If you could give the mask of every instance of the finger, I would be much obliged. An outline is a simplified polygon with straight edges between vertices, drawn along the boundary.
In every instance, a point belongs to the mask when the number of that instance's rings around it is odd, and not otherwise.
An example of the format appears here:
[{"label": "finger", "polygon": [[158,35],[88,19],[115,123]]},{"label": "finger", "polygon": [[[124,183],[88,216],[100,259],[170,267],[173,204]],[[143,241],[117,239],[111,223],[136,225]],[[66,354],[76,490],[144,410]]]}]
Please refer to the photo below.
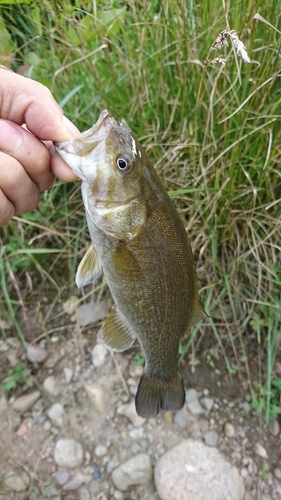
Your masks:
[{"label": "finger", "polygon": [[[15,209],[15,214],[22,214],[30,211],[37,207],[39,200],[39,191],[35,183],[30,178],[21,164],[14,158],[0,151],[0,186],[6,197],[13,205]],[[5,218],[5,214],[3,213],[3,218]]]},{"label": "finger", "polygon": [[30,133],[18,125],[8,121],[0,119],[0,150],[10,155],[18,161],[22,165],[33,182],[38,186],[39,190],[44,190],[48,189],[53,185],[54,177],[50,165],[50,154],[45,145]]},{"label": "finger", "polygon": [[15,208],[11,201],[5,196],[4,192],[0,188],[0,227],[6,224],[15,214]]}]

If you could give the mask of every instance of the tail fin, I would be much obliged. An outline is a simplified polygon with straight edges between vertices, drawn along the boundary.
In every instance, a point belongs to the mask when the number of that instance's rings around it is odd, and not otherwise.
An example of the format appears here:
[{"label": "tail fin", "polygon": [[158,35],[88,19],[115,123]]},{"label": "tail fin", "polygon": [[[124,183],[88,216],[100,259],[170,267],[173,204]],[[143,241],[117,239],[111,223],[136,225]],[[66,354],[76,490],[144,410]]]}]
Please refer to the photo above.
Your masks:
[{"label": "tail fin", "polygon": [[137,414],[144,418],[149,418],[156,417],[160,410],[178,410],[183,407],[185,400],[185,392],[181,373],[178,371],[175,378],[168,380],[154,377],[148,373],[144,373],[140,380],[135,401]]}]

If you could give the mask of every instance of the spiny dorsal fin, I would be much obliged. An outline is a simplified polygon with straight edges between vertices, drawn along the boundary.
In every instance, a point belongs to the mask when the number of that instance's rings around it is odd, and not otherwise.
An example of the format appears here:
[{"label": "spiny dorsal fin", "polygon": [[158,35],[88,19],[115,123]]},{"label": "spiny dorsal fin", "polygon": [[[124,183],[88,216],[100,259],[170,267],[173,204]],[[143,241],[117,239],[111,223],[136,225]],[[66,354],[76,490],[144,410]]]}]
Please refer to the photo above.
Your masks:
[{"label": "spiny dorsal fin", "polygon": [[76,275],[76,284],[78,288],[80,288],[90,283],[95,281],[100,275],[102,271],[102,268],[100,263],[100,259],[96,251],[92,245],[91,245],[84,256],[78,267]]},{"label": "spiny dorsal fin", "polygon": [[98,334],[98,336],[103,345],[113,351],[118,352],[122,352],[130,348],[135,341],[136,335],[124,316],[122,314],[114,305],[107,318],[105,320]]}]

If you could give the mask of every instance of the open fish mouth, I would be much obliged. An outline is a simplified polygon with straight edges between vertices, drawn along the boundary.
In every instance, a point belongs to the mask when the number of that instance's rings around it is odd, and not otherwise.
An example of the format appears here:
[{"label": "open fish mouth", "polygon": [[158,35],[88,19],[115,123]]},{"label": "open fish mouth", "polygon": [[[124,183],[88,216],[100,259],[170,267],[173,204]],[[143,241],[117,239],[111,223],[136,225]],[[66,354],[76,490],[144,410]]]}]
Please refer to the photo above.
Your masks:
[{"label": "open fish mouth", "polygon": [[86,156],[90,154],[105,139],[110,132],[113,126],[116,125],[116,120],[112,116],[107,110],[103,110],[100,115],[96,123],[88,130],[82,133],[80,136],[68,141],[55,142],[54,145],[58,153],[63,152],[80,156]]}]

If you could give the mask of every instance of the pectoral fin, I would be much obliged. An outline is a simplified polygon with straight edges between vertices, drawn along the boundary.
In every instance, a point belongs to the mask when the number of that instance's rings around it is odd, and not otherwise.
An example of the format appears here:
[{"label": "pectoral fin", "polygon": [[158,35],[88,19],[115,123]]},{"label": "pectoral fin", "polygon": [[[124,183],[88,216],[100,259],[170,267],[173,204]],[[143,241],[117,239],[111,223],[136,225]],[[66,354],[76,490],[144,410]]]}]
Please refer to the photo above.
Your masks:
[{"label": "pectoral fin", "polygon": [[100,263],[100,259],[96,251],[92,245],[91,245],[80,263],[76,275],[76,284],[78,288],[80,288],[90,283],[95,281],[100,275],[102,271],[102,268]]},{"label": "pectoral fin", "polygon": [[103,345],[113,351],[118,352],[122,352],[130,348],[135,341],[136,335],[129,324],[126,319],[120,311],[113,305],[113,308],[104,322],[98,334],[98,336]]}]

